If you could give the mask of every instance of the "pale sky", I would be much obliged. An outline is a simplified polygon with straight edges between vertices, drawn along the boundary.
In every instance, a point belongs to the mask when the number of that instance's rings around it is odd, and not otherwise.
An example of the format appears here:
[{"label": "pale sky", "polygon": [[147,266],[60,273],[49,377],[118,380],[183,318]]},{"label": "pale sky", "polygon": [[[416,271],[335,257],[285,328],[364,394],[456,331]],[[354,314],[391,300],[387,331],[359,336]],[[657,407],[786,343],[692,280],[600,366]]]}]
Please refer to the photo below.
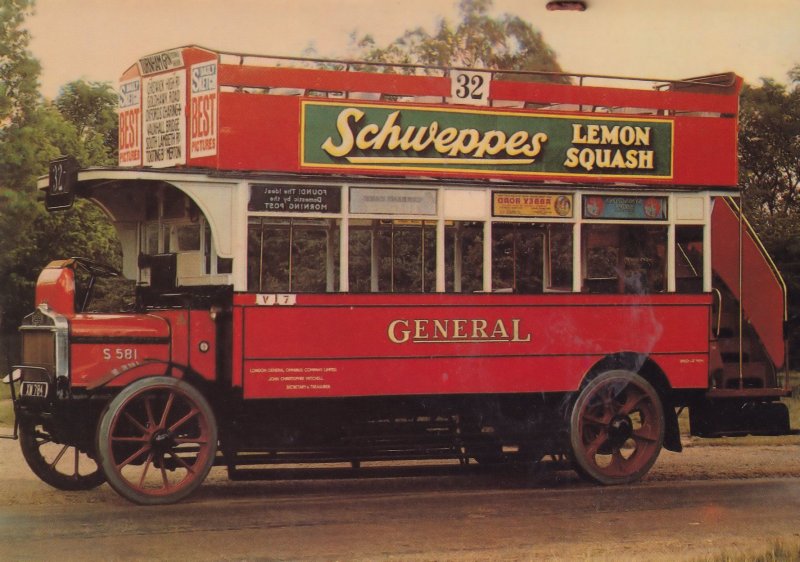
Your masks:
[{"label": "pale sky", "polygon": [[[455,23],[458,0],[37,0],[37,11],[27,24],[33,36],[30,49],[43,66],[41,79],[43,95],[52,99],[63,84],[76,79],[111,82],[115,87],[121,73],[141,56],[193,43],[207,48],[259,54],[300,55],[311,45],[321,57],[352,57],[350,34],[372,34],[382,46],[409,29],[422,26],[431,32],[442,16]],[[570,72],[675,79],[733,70],[755,85],[762,76],[785,82],[788,70],[800,61],[800,0],[589,0],[587,12],[547,12],[544,0],[494,0],[493,14],[515,13],[540,30],[564,69]]]}]

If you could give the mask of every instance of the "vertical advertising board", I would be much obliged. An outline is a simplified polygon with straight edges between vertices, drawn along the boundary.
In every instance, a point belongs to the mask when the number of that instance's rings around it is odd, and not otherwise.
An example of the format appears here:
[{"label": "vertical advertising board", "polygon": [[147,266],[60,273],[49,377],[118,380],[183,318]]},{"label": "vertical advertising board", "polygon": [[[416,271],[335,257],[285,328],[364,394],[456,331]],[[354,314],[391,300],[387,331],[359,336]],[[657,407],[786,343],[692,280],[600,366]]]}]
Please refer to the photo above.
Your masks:
[{"label": "vertical advertising board", "polygon": [[209,61],[192,65],[190,73],[190,132],[189,149],[191,158],[217,155],[218,94],[217,61]]},{"label": "vertical advertising board", "polygon": [[119,88],[119,126],[118,130],[119,146],[118,161],[120,166],[137,166],[142,164],[142,139],[141,78],[136,78],[128,81],[121,82]]},{"label": "vertical advertising board", "polygon": [[185,164],[186,160],[185,125],[184,113],[186,104],[185,71],[182,69],[143,78],[143,137],[144,143],[143,166],[164,167]]}]

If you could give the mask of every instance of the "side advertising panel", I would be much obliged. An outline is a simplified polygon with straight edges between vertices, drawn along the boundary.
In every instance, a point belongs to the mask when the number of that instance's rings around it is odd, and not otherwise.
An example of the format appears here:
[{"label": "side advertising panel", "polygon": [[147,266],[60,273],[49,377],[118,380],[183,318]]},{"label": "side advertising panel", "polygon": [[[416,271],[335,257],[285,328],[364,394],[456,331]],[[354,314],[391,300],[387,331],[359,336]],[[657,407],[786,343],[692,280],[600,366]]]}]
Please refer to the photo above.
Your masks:
[{"label": "side advertising panel", "polygon": [[143,166],[162,167],[186,164],[185,143],[185,128],[184,112],[186,103],[185,70],[181,69],[170,72],[143,78],[144,101],[143,106],[144,141],[144,151]]},{"label": "side advertising panel", "polygon": [[190,158],[213,156],[217,155],[218,93],[218,68],[216,60],[192,65],[190,73],[191,98],[190,105]]},{"label": "side advertising panel", "polygon": [[137,78],[121,82],[119,88],[119,123],[118,127],[119,149],[119,154],[118,158],[120,166],[136,166],[141,165],[142,159],[141,143],[142,139],[142,113],[141,78]]}]

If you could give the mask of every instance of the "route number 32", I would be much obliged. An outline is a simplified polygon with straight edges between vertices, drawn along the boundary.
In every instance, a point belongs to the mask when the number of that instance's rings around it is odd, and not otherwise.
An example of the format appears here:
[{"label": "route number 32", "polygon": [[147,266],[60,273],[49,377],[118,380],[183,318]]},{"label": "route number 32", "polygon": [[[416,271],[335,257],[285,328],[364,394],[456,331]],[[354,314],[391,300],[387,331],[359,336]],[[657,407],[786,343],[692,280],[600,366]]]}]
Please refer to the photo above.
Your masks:
[{"label": "route number 32", "polygon": [[491,73],[471,71],[456,70],[451,73],[451,103],[486,106],[489,105],[489,93],[491,81]]}]

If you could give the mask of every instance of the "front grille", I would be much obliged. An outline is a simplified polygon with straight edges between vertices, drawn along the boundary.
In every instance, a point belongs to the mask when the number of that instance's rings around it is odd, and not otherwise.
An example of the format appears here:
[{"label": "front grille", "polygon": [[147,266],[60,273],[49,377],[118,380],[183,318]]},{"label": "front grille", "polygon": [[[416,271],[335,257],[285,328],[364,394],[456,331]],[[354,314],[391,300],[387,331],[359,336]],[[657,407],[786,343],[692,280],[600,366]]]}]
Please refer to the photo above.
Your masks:
[{"label": "front grille", "polygon": [[55,334],[52,329],[42,330],[27,330],[22,331],[22,365],[42,367],[52,374],[55,374],[56,359],[55,338]]}]

